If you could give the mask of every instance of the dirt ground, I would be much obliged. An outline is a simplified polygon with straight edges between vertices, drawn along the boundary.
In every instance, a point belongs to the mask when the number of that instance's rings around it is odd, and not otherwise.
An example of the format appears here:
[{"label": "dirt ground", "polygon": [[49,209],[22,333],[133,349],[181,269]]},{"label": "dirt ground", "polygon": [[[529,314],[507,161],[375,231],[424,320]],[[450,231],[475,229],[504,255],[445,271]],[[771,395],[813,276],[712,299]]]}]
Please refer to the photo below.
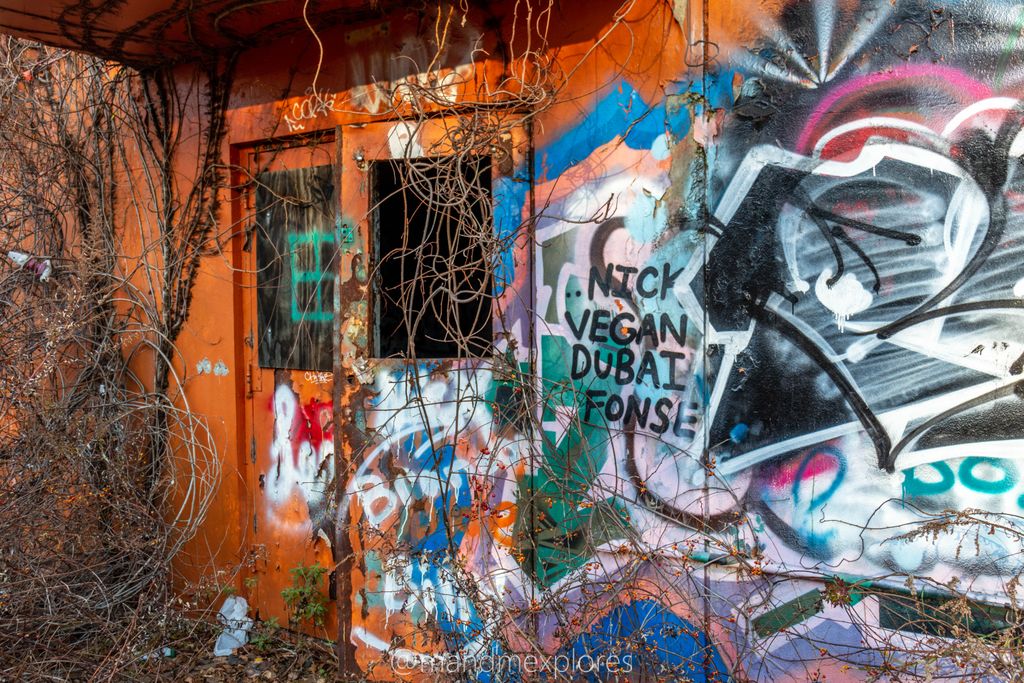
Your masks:
[{"label": "dirt ground", "polygon": [[337,673],[336,661],[331,643],[304,636],[297,636],[282,629],[268,633],[257,628],[254,640],[228,657],[215,657],[212,653],[217,632],[201,633],[194,632],[190,638],[180,638],[163,648],[159,656],[154,655],[141,660],[132,670],[124,672],[126,680],[141,681],[173,681],[177,683],[193,683],[243,681],[296,681],[302,683],[325,683],[335,680]]}]

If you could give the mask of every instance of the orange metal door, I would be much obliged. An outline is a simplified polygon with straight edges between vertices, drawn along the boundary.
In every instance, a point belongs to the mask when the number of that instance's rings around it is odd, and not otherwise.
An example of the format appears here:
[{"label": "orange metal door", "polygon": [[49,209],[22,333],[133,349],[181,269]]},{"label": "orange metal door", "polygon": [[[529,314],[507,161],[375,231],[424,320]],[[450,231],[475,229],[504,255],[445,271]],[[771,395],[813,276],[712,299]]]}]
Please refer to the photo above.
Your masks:
[{"label": "orange metal door", "polygon": [[[330,365],[333,314],[332,293],[336,269],[333,248],[338,207],[336,146],[331,135],[247,150],[241,160],[248,173],[248,190],[244,198],[246,314],[248,445],[252,470],[252,546],[249,573],[244,582],[256,614],[329,639],[337,632],[333,607],[328,606],[332,591],[333,493],[331,489],[335,471],[332,414],[332,376]],[[324,614],[300,617],[297,609],[308,606],[287,602],[285,590],[304,583],[304,575],[317,579]]]},{"label": "orange metal door", "polygon": [[[249,435],[252,464],[253,548],[248,588],[259,617],[289,624],[289,610],[282,592],[300,580],[292,570],[318,565],[328,571],[321,583],[324,600],[338,598],[318,624],[306,619],[292,625],[338,642],[341,659],[379,677],[388,655],[382,645],[395,640],[418,648],[425,622],[467,630],[477,617],[452,569],[436,563],[423,578],[410,567],[425,560],[416,544],[440,538],[457,547],[495,537],[511,558],[515,489],[531,455],[522,412],[535,409],[522,402],[533,367],[532,243],[528,229],[530,176],[528,137],[522,127],[503,125],[506,132],[471,153],[489,168],[495,245],[488,257],[493,273],[492,348],[471,358],[377,358],[374,282],[378,231],[403,227],[376,225],[373,163],[390,159],[444,157],[466,152],[457,121],[442,117],[417,123],[387,122],[345,126],[333,134],[288,145],[249,149],[240,161],[249,169],[252,189],[243,201],[247,234],[243,282],[246,286]],[[330,218],[295,219],[315,201],[331,205]],[[282,332],[274,317],[302,319],[300,331]],[[320,168],[285,182],[274,173]],[[315,197],[303,188],[317,176],[324,189]],[[286,236],[274,232],[279,208],[285,215]],[[478,504],[489,498],[504,501],[498,509]],[[330,165],[332,184],[326,189],[325,167]],[[267,289],[279,291],[268,303]],[[423,512],[451,508],[441,515]]]},{"label": "orange metal door", "polygon": [[[500,133],[475,146],[468,133],[483,129],[476,119],[467,126],[451,117],[411,122],[381,122],[341,129],[342,224],[352,227],[352,242],[342,246],[342,279],[351,278],[351,286],[343,286],[342,353],[346,373],[340,417],[346,448],[339,467],[344,473],[339,515],[347,534],[340,540],[357,558],[339,580],[340,639],[347,644],[360,670],[375,679],[392,676],[394,652],[432,652],[442,643],[475,638],[484,647],[480,617],[467,595],[479,591],[470,572],[452,566],[453,558],[498,540],[489,562],[510,562],[512,557],[515,489],[531,455],[528,435],[518,427],[531,407],[521,400],[532,369],[532,241],[529,230],[531,176],[528,137],[523,126],[496,121]],[[491,346],[486,352],[458,354],[462,357],[407,357],[382,326],[380,287],[395,284],[374,282],[381,272],[383,232],[410,228],[382,220],[383,187],[375,175],[384,164],[403,159],[429,168],[431,160],[457,157],[467,164],[482,163],[489,171],[491,206],[480,237],[489,244],[485,258],[493,276],[490,306]],[[463,200],[441,181],[430,199],[448,207]],[[451,269],[475,267],[453,256]]]}]

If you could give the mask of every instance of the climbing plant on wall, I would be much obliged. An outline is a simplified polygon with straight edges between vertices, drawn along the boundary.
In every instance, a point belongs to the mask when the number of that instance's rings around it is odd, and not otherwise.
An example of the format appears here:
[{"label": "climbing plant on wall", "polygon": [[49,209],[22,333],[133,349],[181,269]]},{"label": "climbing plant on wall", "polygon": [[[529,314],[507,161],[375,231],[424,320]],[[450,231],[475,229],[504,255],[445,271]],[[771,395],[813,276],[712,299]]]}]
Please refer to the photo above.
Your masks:
[{"label": "climbing plant on wall", "polygon": [[[0,43],[0,305],[0,537],[0,670],[13,679],[114,678],[123,667],[163,644],[171,602],[170,563],[202,522],[218,484],[218,461],[204,421],[192,413],[183,392],[174,342],[186,320],[200,256],[218,236],[212,219],[221,182],[217,165],[227,87],[224,67],[196,68],[193,81],[172,80],[167,72],[143,73],[93,57],[4,37]],[[177,168],[182,152],[197,160],[195,177],[185,179]],[[199,121],[199,136],[183,139],[182,121]]]}]

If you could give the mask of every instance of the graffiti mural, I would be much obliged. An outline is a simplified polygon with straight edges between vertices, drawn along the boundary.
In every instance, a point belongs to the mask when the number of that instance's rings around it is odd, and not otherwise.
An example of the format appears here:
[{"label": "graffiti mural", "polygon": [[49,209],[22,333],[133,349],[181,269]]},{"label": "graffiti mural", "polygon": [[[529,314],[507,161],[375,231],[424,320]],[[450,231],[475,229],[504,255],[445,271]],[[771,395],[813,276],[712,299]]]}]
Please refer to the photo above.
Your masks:
[{"label": "graffiti mural", "polygon": [[[286,526],[289,519],[310,520],[309,532],[313,537],[332,528],[328,487],[334,478],[335,467],[333,431],[333,405],[315,390],[310,391],[305,385],[288,381],[281,376],[272,396],[273,437],[269,447],[269,469],[260,482],[271,509]],[[292,508],[300,506],[302,514],[296,515]]]},{"label": "graffiti mural", "polygon": [[[959,21],[975,39],[990,31],[1015,50],[1019,26],[990,3],[954,3],[942,10],[914,2],[822,2],[761,3],[719,43],[707,65],[681,65],[655,89],[626,68],[600,83],[573,113],[545,112],[531,160],[495,181],[495,233],[506,244],[528,228],[529,240],[496,253],[496,353],[488,359],[425,361],[360,359],[352,461],[339,483],[343,502],[329,513],[323,497],[335,474],[330,403],[305,397],[288,381],[276,385],[269,497],[279,503],[300,492],[313,525],[346,529],[358,560],[351,586],[352,640],[360,667],[372,677],[426,678],[441,672],[483,680],[515,680],[551,672],[590,681],[625,675],[715,680],[863,680],[884,663],[874,632],[899,630],[883,612],[889,594],[861,596],[864,587],[893,592],[926,577],[933,585],[969,584],[973,596],[1006,603],[1006,583],[1024,569],[1016,521],[1024,511],[1024,269],[1024,219],[1019,159],[1024,153],[1023,73],[997,48],[983,58],[964,47]],[[912,533],[949,510],[1003,515],[1001,528]],[[414,124],[401,122],[380,142],[396,157],[422,154]],[[307,371],[307,384],[330,384],[332,377]]]},{"label": "graffiti mural", "polygon": [[[689,266],[688,309],[706,311],[704,335],[708,355],[721,358],[718,400],[713,393],[702,420],[725,481],[747,471],[755,473],[743,499],[780,542],[779,561],[792,566],[811,556],[828,565],[871,575],[887,572],[925,572],[934,577],[971,575],[978,589],[998,595],[1001,582],[1021,569],[1021,557],[999,532],[970,549],[956,533],[932,539],[900,539],[904,532],[941,510],[979,509],[1015,515],[1016,455],[1022,452],[1021,407],[1020,260],[1017,161],[1023,151],[1021,104],[1005,87],[1012,76],[1004,59],[993,72],[948,39],[954,15],[932,12],[928,23],[938,28],[931,50],[943,50],[944,60],[919,59],[900,22],[924,9],[914,3],[883,3],[868,13],[814,12],[785,14],[765,24],[767,44],[812,28],[819,34],[821,69],[793,79],[802,70],[796,49],[785,71],[744,61],[749,70],[737,76],[735,111],[718,142],[706,258]],[[801,117],[749,117],[751,103],[772,98]],[[963,7],[960,12],[994,28],[1008,19],[994,11]],[[838,24],[851,28],[846,44],[837,45]]]},{"label": "graffiti mural", "polygon": [[[523,444],[517,435],[497,433],[493,412],[493,381],[488,372],[477,372],[472,368],[449,368],[446,379],[436,373],[437,368],[424,366],[377,372],[367,427],[378,434],[373,446],[360,463],[346,490],[347,504],[339,512],[359,521],[366,589],[360,593],[353,613],[361,617],[353,628],[353,638],[369,650],[364,668],[389,667],[387,654],[427,661],[441,649],[416,647],[391,652],[394,635],[410,637],[414,643],[424,621],[436,623],[457,650],[470,654],[485,653],[493,636],[482,619],[488,595],[498,606],[517,595],[513,586],[507,595],[500,567],[512,564],[510,530],[516,515],[514,490],[515,472],[524,466]],[[471,574],[484,581],[469,591]]]}]

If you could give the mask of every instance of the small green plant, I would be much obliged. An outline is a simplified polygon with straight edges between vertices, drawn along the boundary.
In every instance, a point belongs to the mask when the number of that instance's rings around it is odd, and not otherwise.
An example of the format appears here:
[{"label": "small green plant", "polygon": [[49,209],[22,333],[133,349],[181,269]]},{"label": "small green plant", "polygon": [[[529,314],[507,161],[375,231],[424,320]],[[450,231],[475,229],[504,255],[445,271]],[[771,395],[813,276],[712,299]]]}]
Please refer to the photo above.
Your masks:
[{"label": "small green plant", "polygon": [[326,568],[318,564],[307,566],[301,564],[290,570],[293,585],[281,591],[289,616],[289,624],[296,625],[308,620],[317,626],[322,626],[327,607],[325,599],[320,589],[321,581],[327,572]]},{"label": "small green plant", "polygon": [[266,651],[273,643],[277,638],[277,632],[280,627],[276,617],[272,617],[264,621],[259,622],[250,634],[249,641],[250,645],[256,650],[262,652]]}]

